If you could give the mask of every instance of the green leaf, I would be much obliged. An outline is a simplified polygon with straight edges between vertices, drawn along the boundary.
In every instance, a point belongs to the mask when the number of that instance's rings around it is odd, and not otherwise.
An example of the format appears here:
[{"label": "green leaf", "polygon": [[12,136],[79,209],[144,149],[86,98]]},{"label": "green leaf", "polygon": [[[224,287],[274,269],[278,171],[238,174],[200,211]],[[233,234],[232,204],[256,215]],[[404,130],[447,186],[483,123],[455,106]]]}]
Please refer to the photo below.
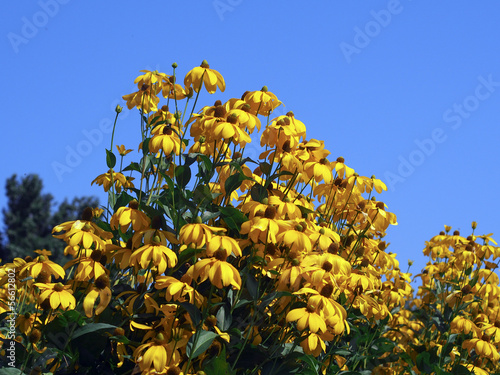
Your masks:
[{"label": "green leaf", "polygon": [[149,152],[149,143],[151,139],[152,138],[147,138],[143,141],[142,146],[142,150],[144,155],[148,154]]},{"label": "green leaf", "polygon": [[242,224],[249,219],[239,210],[233,207],[219,207],[220,213],[221,213],[221,217],[226,223],[230,229],[236,232],[239,232]]},{"label": "green leaf", "polygon": [[201,330],[198,335],[193,335],[187,344],[186,349],[186,355],[191,358],[194,359],[207,350],[215,338],[219,335],[211,331],[207,331]]},{"label": "green leaf", "polygon": [[226,354],[225,347],[223,347],[221,353],[216,357],[207,362],[203,369],[204,372],[208,375],[232,375],[237,373],[232,371],[229,365],[226,361]]},{"label": "green leaf", "polygon": [[224,185],[226,193],[226,196],[230,196],[232,192],[240,187],[244,179],[241,174],[237,173],[228,177]]},{"label": "green leaf", "polygon": [[454,367],[452,371],[453,371],[452,373],[456,375],[466,375],[475,374],[469,370],[465,367],[461,365],[457,365],[459,366]]},{"label": "green leaf", "polygon": [[202,318],[202,317],[201,313],[197,307],[189,303],[185,302],[179,304],[188,312],[190,316],[194,326],[197,326],[200,322]]},{"label": "green leaf", "polygon": [[12,367],[5,367],[0,369],[0,375],[26,375],[26,373],[19,370],[19,369]]},{"label": "green leaf", "polygon": [[120,207],[124,207],[128,205],[131,200],[135,199],[124,191],[123,191],[116,197],[116,201],[115,204],[113,206],[114,211],[116,212]]},{"label": "green leaf", "polygon": [[114,168],[116,164],[116,157],[113,152],[107,149],[106,150],[106,161],[108,168]]},{"label": "green leaf", "polygon": [[268,197],[268,193],[267,188],[257,183],[255,184],[254,184],[250,190],[252,200],[256,201],[257,202],[261,202],[263,198],[267,198]]},{"label": "green leaf", "polygon": [[417,368],[425,373],[431,373],[433,369],[431,363],[430,358],[431,356],[429,352],[426,351],[419,354],[418,355],[416,359]]},{"label": "green leaf", "polygon": [[123,171],[134,171],[141,172],[141,168],[139,164],[140,163],[135,162],[131,162],[127,167],[123,168]]},{"label": "green leaf", "polygon": [[187,166],[179,166],[175,168],[175,178],[178,185],[182,188],[184,188],[189,182],[191,178],[191,171],[189,167]]},{"label": "green leaf", "polygon": [[77,330],[75,332],[72,338],[72,340],[74,340],[79,337],[95,331],[108,329],[112,329],[116,328],[116,326],[105,323],[89,323]]},{"label": "green leaf", "polygon": [[230,328],[232,321],[232,316],[230,311],[230,307],[227,305],[222,305],[217,312],[216,316],[217,320],[217,324],[218,328],[222,331],[226,331]]}]

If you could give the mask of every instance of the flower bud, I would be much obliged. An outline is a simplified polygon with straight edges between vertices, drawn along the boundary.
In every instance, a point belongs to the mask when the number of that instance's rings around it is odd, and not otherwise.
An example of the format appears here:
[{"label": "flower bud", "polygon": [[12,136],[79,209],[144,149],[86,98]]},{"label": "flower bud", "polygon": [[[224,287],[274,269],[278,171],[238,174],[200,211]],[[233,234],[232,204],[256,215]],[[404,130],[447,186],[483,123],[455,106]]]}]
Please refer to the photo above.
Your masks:
[{"label": "flower bud", "polygon": [[117,113],[121,113],[123,108],[119,105],[118,104],[115,108],[115,112]]}]

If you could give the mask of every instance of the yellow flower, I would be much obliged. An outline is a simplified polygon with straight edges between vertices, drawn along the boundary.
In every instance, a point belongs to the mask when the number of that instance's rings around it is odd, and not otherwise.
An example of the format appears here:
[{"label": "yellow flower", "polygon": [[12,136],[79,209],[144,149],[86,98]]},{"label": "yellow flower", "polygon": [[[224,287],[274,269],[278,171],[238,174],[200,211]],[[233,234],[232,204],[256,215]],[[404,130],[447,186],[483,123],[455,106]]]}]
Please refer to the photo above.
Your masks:
[{"label": "yellow flower", "polygon": [[174,251],[173,251],[166,246],[166,242],[158,236],[155,236],[151,242],[135,250],[130,257],[130,263],[138,268],[147,269],[151,263],[158,268],[158,273],[163,273],[167,268],[173,268],[177,263],[177,256]]},{"label": "yellow flower", "polygon": [[135,188],[131,181],[135,179],[132,177],[125,176],[121,173],[112,171],[114,169],[109,169],[107,173],[102,174],[98,176],[92,181],[91,186],[95,183],[100,186],[104,186],[104,191],[107,192],[113,184],[115,187],[117,193],[120,193],[122,188]]},{"label": "yellow flower", "polygon": [[[196,222],[191,224],[187,224],[182,227],[179,233],[179,241],[184,245],[181,250],[185,249],[189,245],[193,246],[196,248],[200,248],[211,241],[213,236],[213,232],[220,231],[227,231],[223,228],[211,227],[207,225],[200,222]],[[200,219],[196,219],[197,221],[201,221]]]},{"label": "yellow flower", "polygon": [[260,240],[263,243],[270,243],[268,242],[277,243],[277,235],[280,231],[280,227],[279,220],[275,220],[276,214],[276,208],[273,206],[268,206],[265,211],[264,217],[256,216],[251,220],[247,221],[242,224],[240,234],[248,234],[248,237],[255,243],[259,243]]},{"label": "yellow flower", "polygon": [[91,251],[85,251],[81,256],[66,263],[65,268],[67,269],[73,265],[78,263],[78,266],[74,278],[76,280],[83,281],[87,281],[93,278],[96,279],[102,275],[106,275],[109,272],[101,262],[101,259],[106,259],[102,251],[98,249]]},{"label": "yellow flower", "polygon": [[20,271],[21,276],[26,274],[36,279],[41,272],[44,271],[48,274],[62,279],[64,278],[65,274],[63,267],[51,261],[44,255],[40,255],[32,262],[26,263]]},{"label": "yellow flower", "polygon": [[188,275],[192,276],[194,280],[200,278],[200,284],[208,278],[212,284],[218,288],[231,285],[236,289],[240,290],[242,281],[238,270],[228,262],[226,262],[227,254],[224,249],[219,249],[214,253],[214,257],[197,261],[187,272]]},{"label": "yellow flower", "polygon": [[184,80],[184,83],[187,88],[192,86],[194,91],[198,93],[201,87],[202,83],[204,83],[205,87],[209,93],[214,94],[217,88],[217,87],[223,92],[225,89],[225,83],[224,79],[221,74],[217,71],[210,69],[208,62],[205,59],[199,67],[194,68],[188,72]]},{"label": "yellow flower", "polygon": [[112,217],[110,222],[111,228],[115,230],[119,227],[121,232],[124,233],[128,230],[129,226],[132,225],[133,230],[137,232],[145,229],[149,227],[151,221],[144,213],[138,210],[139,206],[137,200],[132,200],[127,207],[121,207],[116,211]]},{"label": "yellow flower", "polygon": [[231,253],[237,256],[242,256],[242,252],[240,247],[236,241],[236,240],[230,237],[226,236],[215,236],[207,243],[206,252],[207,256],[214,256],[216,251],[222,249],[225,253],[227,258]]},{"label": "yellow flower", "polygon": [[158,373],[164,373],[167,369],[167,358],[171,362],[178,363],[180,360],[180,354],[174,347],[174,343],[167,343],[162,333],[158,333],[154,339],[136,348],[134,354],[135,359],[140,368],[143,373],[154,369]]},{"label": "yellow flower", "polygon": [[84,300],[83,305],[84,310],[87,317],[92,317],[94,305],[98,296],[100,300],[98,305],[95,310],[95,314],[98,315],[103,312],[110,302],[112,294],[108,284],[110,284],[109,279],[106,275],[101,275],[95,280],[94,287],[87,295]]},{"label": "yellow flower", "polygon": [[286,317],[286,321],[289,322],[297,321],[297,329],[302,332],[307,329],[311,332],[315,333],[319,331],[324,332],[327,330],[326,323],[320,311],[318,311],[316,306],[308,303],[307,307],[294,309],[289,312]]},{"label": "yellow flower", "polygon": [[165,297],[166,301],[171,301],[173,300],[181,303],[186,301],[186,296],[189,303],[196,305],[197,307],[201,307],[203,305],[204,299],[202,295],[186,282],[183,281],[184,279],[189,278],[186,274],[179,280],[174,277],[170,276],[160,276],[156,277],[155,282],[155,289],[165,289]]},{"label": "yellow flower", "polygon": [[33,284],[43,291],[41,292],[39,299],[40,303],[47,299],[48,299],[50,303],[50,307],[55,310],[60,307],[64,310],[71,309],[75,309],[76,302],[69,285],[64,285],[61,283],[53,284],[55,283],[36,283]]},{"label": "yellow flower", "polygon": [[250,105],[252,112],[256,114],[257,110],[259,114],[266,116],[270,114],[277,107],[283,103],[278,99],[274,93],[269,92],[267,86],[263,86],[260,91],[247,92],[243,99],[244,101]]},{"label": "yellow flower", "polygon": [[153,111],[157,111],[157,106],[159,102],[157,95],[161,88],[157,85],[150,86],[152,85],[143,84],[139,91],[123,96],[122,98],[127,101],[127,106],[129,110],[135,107],[142,110],[146,113]]},{"label": "yellow flower", "polygon": [[125,149],[125,146],[123,145],[119,145],[121,146],[116,145],[116,147],[118,151],[121,156],[125,156],[126,155],[132,151],[131,149]]},{"label": "yellow flower", "polygon": [[483,358],[487,358],[497,364],[500,359],[500,355],[494,346],[489,342],[490,338],[486,335],[483,335],[482,338],[483,339],[475,338],[469,340],[465,340],[462,345],[462,348],[467,349],[470,355],[473,349],[479,357]]},{"label": "yellow flower", "polygon": [[151,86],[159,84],[164,80],[168,80],[169,76],[164,73],[158,72],[157,70],[153,71],[145,70],[141,70],[139,71],[144,73],[144,74],[137,77],[134,81],[138,86],[139,90],[144,84]]},{"label": "yellow flower", "polygon": [[326,352],[326,347],[325,343],[322,339],[317,333],[310,332],[302,338],[304,339],[300,342],[300,346],[304,349],[305,354],[311,354],[317,358],[322,352]]},{"label": "yellow flower", "polygon": [[153,129],[152,133],[154,134],[153,138],[149,142],[149,152],[156,153],[162,150],[166,156],[170,155],[173,151],[177,156],[185,147],[180,138],[179,135],[178,129],[169,125],[159,125]]}]

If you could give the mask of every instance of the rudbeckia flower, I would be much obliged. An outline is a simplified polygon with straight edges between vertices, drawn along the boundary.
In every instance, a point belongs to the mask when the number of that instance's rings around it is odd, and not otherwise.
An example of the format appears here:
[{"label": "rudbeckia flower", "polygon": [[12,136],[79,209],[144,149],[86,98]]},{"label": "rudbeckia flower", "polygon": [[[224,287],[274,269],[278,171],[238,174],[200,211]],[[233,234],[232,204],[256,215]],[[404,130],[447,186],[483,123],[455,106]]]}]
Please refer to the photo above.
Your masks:
[{"label": "rudbeckia flower", "polygon": [[301,333],[307,329],[311,332],[315,333],[319,331],[324,332],[327,330],[326,323],[321,312],[317,310],[316,306],[312,304],[308,304],[307,307],[299,308],[292,310],[287,314],[286,319],[287,322],[297,321],[297,328]]},{"label": "rudbeckia flower", "polygon": [[478,338],[474,338],[469,340],[465,340],[462,345],[462,348],[467,349],[470,355],[473,349],[479,357],[483,358],[487,358],[497,364],[500,360],[500,355],[495,346],[490,343],[490,339],[488,335],[483,335],[482,339]]},{"label": "rudbeckia flower", "polygon": [[87,281],[93,278],[97,279],[99,276],[105,275],[110,272],[104,266],[100,261],[106,259],[102,251],[97,249],[89,252],[88,257],[86,254],[81,256],[66,263],[65,268],[67,269],[73,265],[78,263],[78,266],[74,278],[76,280],[83,281]]},{"label": "rudbeckia flower", "polygon": [[203,60],[202,64],[198,67],[193,68],[192,70],[188,72],[184,80],[184,83],[186,87],[192,86],[193,90],[198,93],[203,82],[207,91],[211,94],[215,93],[217,86],[223,93],[225,89],[225,82],[223,77],[218,71],[211,69],[207,61]]},{"label": "rudbeckia flower", "polygon": [[59,265],[51,261],[44,255],[39,255],[33,262],[29,262],[22,267],[20,271],[20,275],[31,276],[36,279],[42,271],[45,271],[48,275],[52,275],[58,278],[64,279],[65,273],[64,269]]},{"label": "rudbeckia flower", "polygon": [[[184,246],[180,249],[184,249],[190,245],[199,248],[203,247],[205,244],[210,242],[213,236],[213,232],[226,231],[226,229],[224,228],[211,227],[207,225],[200,222],[194,222],[196,223],[188,224],[184,225],[180,230],[179,235],[179,240]],[[201,221],[201,218],[196,220]]]},{"label": "rudbeckia flower", "polygon": [[194,278],[192,279],[200,279],[200,284],[208,278],[213,285],[220,289],[226,286],[232,285],[236,289],[240,290],[242,281],[238,270],[228,262],[226,262],[227,254],[224,249],[219,249],[214,253],[214,257],[197,261],[186,273]]},{"label": "rudbeckia flower", "polygon": [[169,302],[173,300],[181,303],[187,300],[198,307],[202,306],[204,301],[204,297],[190,285],[186,282],[182,281],[189,277],[184,277],[179,280],[174,277],[170,276],[158,276],[155,280],[155,289],[165,289],[165,299]]},{"label": "rudbeckia flower", "polygon": [[110,224],[111,228],[115,230],[119,227],[121,232],[125,233],[132,224],[133,231],[140,231],[145,229],[149,227],[151,220],[144,213],[138,210],[139,206],[138,202],[136,200],[132,200],[127,207],[120,207],[113,215],[111,219]]},{"label": "rudbeckia flower", "polygon": [[206,248],[206,252],[207,256],[213,256],[217,251],[222,249],[225,253],[226,257],[228,257],[232,254],[235,256],[242,256],[242,252],[240,247],[238,243],[237,243],[235,239],[227,236],[214,236],[207,244]]},{"label": "rudbeckia flower", "polygon": [[181,149],[183,150],[185,146],[181,142],[177,128],[169,125],[161,125],[156,127],[153,131],[154,136],[149,142],[149,152],[156,153],[162,150],[166,156],[170,155],[173,151],[176,155],[180,155]]},{"label": "rudbeckia flower", "polygon": [[104,186],[104,191],[107,192],[113,184],[115,187],[117,193],[121,192],[122,188],[135,188],[131,181],[135,178],[131,177],[125,176],[121,173],[112,171],[114,169],[109,169],[107,173],[102,174],[98,176],[92,181],[91,186],[95,183],[100,186]]},{"label": "rudbeckia flower", "polygon": [[163,333],[158,333],[155,338],[146,343],[141,345],[135,349],[134,354],[135,359],[140,368],[143,373],[148,373],[154,369],[158,373],[165,373],[167,369],[167,359],[171,362],[178,363],[180,360],[180,353],[175,349],[175,343],[167,342]]},{"label": "rudbeckia flower", "polygon": [[156,236],[151,242],[135,250],[130,257],[130,263],[137,268],[147,269],[150,265],[150,263],[158,268],[158,273],[160,274],[164,273],[167,268],[173,268],[177,263],[177,256],[174,251],[166,247],[166,243],[163,243],[159,236]]},{"label": "rudbeckia flower", "polygon": [[95,310],[95,315],[98,315],[103,312],[110,302],[112,294],[109,285],[110,285],[109,278],[105,275],[101,275],[95,280],[94,287],[87,295],[84,300],[83,305],[84,310],[87,317],[92,317],[95,303],[96,300],[99,296],[99,303]]},{"label": "rudbeckia flower", "polygon": [[124,145],[116,145],[116,147],[120,156],[124,156],[131,152],[133,150],[129,149],[126,149]]},{"label": "rudbeckia flower", "polygon": [[316,333],[310,332],[304,336],[302,342],[301,340],[300,345],[304,350],[305,354],[311,354],[315,357],[318,357],[322,352],[326,352],[326,346],[320,335]]},{"label": "rudbeckia flower", "polygon": [[47,300],[50,302],[50,307],[55,310],[60,307],[64,310],[71,309],[75,309],[76,302],[69,285],[64,285],[61,283],[52,284],[54,283],[35,283],[34,285],[39,288],[42,292],[39,297],[40,302]]},{"label": "rudbeckia flower", "polygon": [[160,86],[156,85],[150,86],[152,85],[143,84],[139,91],[126,95],[122,97],[126,102],[128,109],[135,107],[147,113],[158,110],[157,106],[159,102],[159,98],[157,96],[160,90]]},{"label": "rudbeckia flower", "polygon": [[252,111],[255,113],[258,111],[258,113],[264,116],[268,115],[276,108],[283,103],[278,99],[274,93],[269,92],[267,86],[263,86],[260,91],[247,92],[243,99],[246,102],[250,105]]}]

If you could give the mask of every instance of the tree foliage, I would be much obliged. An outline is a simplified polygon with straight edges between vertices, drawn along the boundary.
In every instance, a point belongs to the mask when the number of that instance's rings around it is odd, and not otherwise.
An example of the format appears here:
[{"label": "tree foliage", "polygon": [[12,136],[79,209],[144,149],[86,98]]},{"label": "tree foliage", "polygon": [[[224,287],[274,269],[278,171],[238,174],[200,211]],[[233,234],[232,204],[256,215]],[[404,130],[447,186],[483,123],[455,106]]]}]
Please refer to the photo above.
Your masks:
[{"label": "tree foliage", "polygon": [[[85,207],[99,205],[96,197],[77,197],[68,202],[67,198],[57,206],[51,193],[43,193],[43,182],[37,174],[30,174],[20,178],[15,174],[6,180],[7,208],[2,209],[3,218],[5,229],[0,238],[0,257],[5,260],[10,260],[16,257],[23,257],[32,253],[33,249],[45,249],[52,251],[55,260],[62,260],[64,247],[60,241],[52,237],[52,230],[54,226],[66,221],[77,219]],[[53,212],[54,205],[58,208]]]}]

